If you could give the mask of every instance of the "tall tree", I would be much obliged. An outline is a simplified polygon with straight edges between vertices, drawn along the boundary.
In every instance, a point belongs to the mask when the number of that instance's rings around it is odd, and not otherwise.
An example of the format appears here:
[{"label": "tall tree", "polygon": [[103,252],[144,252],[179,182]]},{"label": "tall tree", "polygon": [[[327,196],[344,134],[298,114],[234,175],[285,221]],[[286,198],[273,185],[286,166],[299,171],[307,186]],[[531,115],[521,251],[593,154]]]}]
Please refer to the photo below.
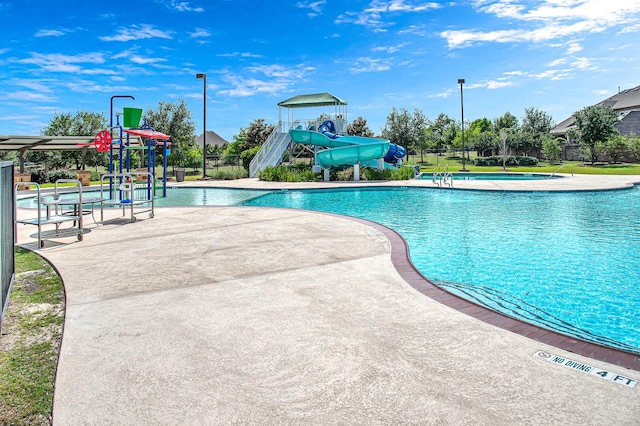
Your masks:
[{"label": "tall tree", "polygon": [[586,107],[574,114],[576,127],[570,130],[569,134],[572,139],[577,140],[588,153],[591,159],[592,164],[596,162],[600,153],[602,150],[606,141],[618,132],[614,126],[618,122],[618,117],[616,113],[610,106],[600,105]]},{"label": "tall tree", "polygon": [[498,129],[504,129],[515,130],[518,126],[518,119],[509,112],[507,112],[502,116],[494,119],[494,126]]},{"label": "tall tree", "polygon": [[547,113],[533,107],[525,108],[525,114],[522,120],[522,124],[520,130],[520,144],[519,148],[523,150],[526,155],[534,150],[539,158],[539,156],[542,146],[542,136],[550,132],[550,131],[555,125],[553,118]]},{"label": "tall tree", "polygon": [[427,130],[429,137],[433,142],[434,148],[439,151],[446,148],[453,143],[456,136],[457,129],[455,120],[444,113],[440,113],[436,119],[430,125]]},{"label": "tall tree", "polygon": [[413,148],[420,151],[421,162],[424,162],[424,150],[428,148],[428,143],[427,130],[431,124],[431,122],[424,114],[420,109],[416,108],[415,107],[412,119],[413,143]]},{"label": "tall tree", "polygon": [[416,108],[413,115],[403,108],[398,111],[394,106],[391,113],[387,116],[387,120],[385,126],[382,130],[382,137],[406,148],[407,152],[417,149],[421,143],[425,143],[426,139],[425,132],[430,125],[429,121],[420,109]]},{"label": "tall tree", "polygon": [[[70,113],[56,113],[47,126],[40,132],[44,135],[53,136],[90,136],[94,135],[99,131],[106,128],[107,121],[103,113],[98,113],[82,110],[73,115]],[[60,153],[46,153],[47,159],[42,159],[50,165],[58,163],[58,166],[65,166],[72,161],[75,163],[76,169],[84,168],[84,164],[82,164],[82,150],[74,150],[72,151],[64,151]],[[105,160],[105,155],[93,150],[86,150],[85,160],[88,165],[96,165],[103,164]],[[57,162],[54,157],[58,158]]]},{"label": "tall tree", "polygon": [[355,136],[370,137],[374,137],[374,132],[368,127],[367,122],[363,117],[359,116],[359,117],[347,126],[347,134],[350,135]]},{"label": "tall tree", "polygon": [[243,133],[244,137],[244,143],[243,150],[247,150],[263,144],[268,138],[274,130],[276,126],[273,124],[267,124],[263,118],[253,120],[246,129]]},{"label": "tall tree", "polygon": [[482,152],[492,148],[495,146],[497,139],[494,130],[494,125],[489,119],[485,118],[475,120],[470,124],[466,134],[468,142],[467,147],[474,148],[478,151]]},{"label": "tall tree", "polygon": [[178,103],[160,101],[156,109],[150,109],[146,110],[143,116],[144,122],[150,126],[155,130],[171,136],[171,153],[168,158],[168,164],[183,167],[189,156],[189,151],[195,144],[195,124],[191,117],[191,112],[187,107],[185,101],[181,99]]}]

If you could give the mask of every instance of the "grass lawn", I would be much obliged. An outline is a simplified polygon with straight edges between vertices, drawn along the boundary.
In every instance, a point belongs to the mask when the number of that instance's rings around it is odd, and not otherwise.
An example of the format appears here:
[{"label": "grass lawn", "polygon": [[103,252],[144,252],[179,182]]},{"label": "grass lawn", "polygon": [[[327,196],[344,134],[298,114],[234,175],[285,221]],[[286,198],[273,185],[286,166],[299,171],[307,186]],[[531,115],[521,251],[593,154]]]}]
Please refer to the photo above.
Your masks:
[{"label": "grass lawn", "polygon": [[51,423],[54,384],[65,313],[65,296],[61,279],[52,266],[37,254],[16,247],[16,277],[10,296],[0,338],[0,425],[47,425]]},{"label": "grass lawn", "polygon": [[[538,166],[516,167],[506,167],[509,172],[559,173],[625,175],[640,175],[640,164],[633,164],[629,163],[619,164],[609,164],[593,166],[575,161],[570,162],[569,161],[559,164],[555,164],[551,165],[545,162],[540,162]],[[442,172],[447,164],[449,171],[454,172],[459,171],[462,167],[461,157],[440,156],[436,158],[435,154],[425,154],[422,163],[420,156],[411,156],[410,160],[404,164],[418,165],[421,172],[433,172],[439,165]],[[503,168],[499,166],[495,167],[483,166],[475,166],[472,162],[466,161],[465,166],[466,169],[473,172],[504,172]],[[471,160],[475,159],[475,155],[471,155]]]}]

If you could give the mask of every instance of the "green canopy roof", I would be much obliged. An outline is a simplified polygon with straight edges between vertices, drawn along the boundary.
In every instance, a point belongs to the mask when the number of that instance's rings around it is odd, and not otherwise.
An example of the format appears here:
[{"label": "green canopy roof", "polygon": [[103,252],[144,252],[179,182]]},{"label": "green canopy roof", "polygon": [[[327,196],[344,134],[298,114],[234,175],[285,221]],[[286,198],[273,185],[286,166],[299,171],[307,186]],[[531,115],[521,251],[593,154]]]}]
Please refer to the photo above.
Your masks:
[{"label": "green canopy roof", "polygon": [[340,105],[347,105],[346,101],[326,92],[324,93],[311,94],[303,95],[299,95],[278,103],[278,107],[295,108],[314,107]]}]

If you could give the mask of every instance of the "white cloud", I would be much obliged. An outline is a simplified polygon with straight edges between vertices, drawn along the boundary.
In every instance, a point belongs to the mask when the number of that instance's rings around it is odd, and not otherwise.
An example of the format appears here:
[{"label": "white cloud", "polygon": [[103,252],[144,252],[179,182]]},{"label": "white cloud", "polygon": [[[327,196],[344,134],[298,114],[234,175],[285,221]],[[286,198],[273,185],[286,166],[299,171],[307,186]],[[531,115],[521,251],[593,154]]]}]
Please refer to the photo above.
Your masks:
[{"label": "white cloud", "polygon": [[390,53],[394,53],[398,51],[404,47],[408,45],[408,43],[400,43],[400,44],[393,46],[378,46],[371,49],[372,51],[377,52],[381,52],[379,51]]},{"label": "white cloud", "polygon": [[422,12],[442,8],[441,4],[434,2],[417,2],[409,0],[394,0],[390,1],[378,0],[373,0],[366,8],[359,12],[348,11],[338,16],[335,21],[336,24],[344,23],[367,26],[373,30],[379,32],[384,31],[384,28],[394,24],[392,21],[386,21],[383,15],[402,13],[409,13]]},{"label": "white cloud", "polygon": [[399,34],[411,34],[419,36],[426,36],[427,34],[426,26],[424,25],[410,25],[410,26],[402,30],[398,31]]},{"label": "white cloud", "polygon": [[129,86],[124,86],[102,85],[90,80],[81,80],[79,81],[74,81],[65,83],[65,87],[74,92],[81,93],[93,93],[97,92],[102,93],[113,93],[134,92],[138,90],[138,88]]},{"label": "white cloud", "polygon": [[620,31],[619,30],[618,34],[622,34],[636,32],[640,31],[640,23],[638,24],[636,24],[626,27]]},{"label": "white cloud", "polygon": [[569,78],[570,74],[569,70],[561,70],[555,69],[553,70],[548,70],[537,74],[533,74],[532,77],[539,79],[547,79],[555,81],[564,79]]},{"label": "white cloud", "polygon": [[232,57],[251,58],[263,58],[264,56],[259,54],[255,54],[248,52],[230,52],[232,53],[219,54],[215,56],[224,57]]},{"label": "white cloud", "polygon": [[69,30],[56,30],[52,29],[48,30],[43,29],[38,31],[37,31],[34,36],[37,37],[60,37],[72,31]]},{"label": "white cloud", "polygon": [[57,100],[53,97],[42,93],[36,92],[22,91],[15,91],[4,94],[4,98],[7,100],[31,101],[44,102],[53,102]]},{"label": "white cloud", "polygon": [[52,72],[82,73],[86,71],[78,64],[89,64],[93,65],[105,63],[105,59],[102,53],[88,53],[76,55],[52,54],[42,54],[35,52],[31,52],[31,57],[19,61],[23,63],[38,65],[41,69]]},{"label": "white cloud", "polygon": [[222,73],[222,79],[233,88],[217,92],[220,94],[235,97],[246,97],[261,93],[272,94],[280,93],[305,80],[307,74],[313,71],[315,68],[303,65],[292,66],[275,65],[258,65],[250,67],[244,70],[244,75],[228,72]]},{"label": "white cloud", "polygon": [[368,57],[362,57],[357,59],[355,64],[350,69],[351,72],[355,74],[366,72],[375,72],[388,71],[391,67],[387,63],[380,59],[376,59]]},{"label": "white cloud", "polygon": [[583,70],[596,70],[597,68],[592,65],[592,59],[590,58],[580,57],[582,58],[576,58],[576,60],[570,64],[577,68]]},{"label": "white cloud", "polygon": [[137,64],[145,65],[148,64],[155,64],[159,62],[165,62],[168,60],[165,58],[159,58],[145,57],[137,55],[132,55],[129,59],[133,62]]},{"label": "white cloud", "polygon": [[296,3],[297,8],[309,9],[312,11],[306,14],[310,17],[314,17],[322,13],[322,8],[327,4],[326,0],[318,0],[320,1],[304,2],[300,2]]},{"label": "white cloud", "polygon": [[113,36],[104,36],[100,37],[100,40],[105,41],[119,41],[123,42],[135,40],[155,38],[171,39],[172,38],[169,32],[154,28],[152,25],[146,24],[140,25],[133,25],[129,27],[124,27],[119,29],[117,34]]},{"label": "white cloud", "polygon": [[169,0],[160,1],[168,8],[180,12],[204,12],[204,8],[196,6],[195,7],[190,5],[190,2],[183,1]]},{"label": "white cloud", "polygon": [[605,89],[601,89],[597,90],[593,90],[593,93],[599,95],[606,95],[610,93],[610,91]]},{"label": "white cloud", "polygon": [[559,58],[546,64],[547,67],[553,67],[567,63],[567,59],[565,58]]},{"label": "white cloud", "polygon": [[515,83],[511,81],[489,81],[485,83],[484,82],[484,87],[490,90],[494,90],[503,88],[507,87],[511,87],[515,85]]},{"label": "white cloud", "polygon": [[472,29],[443,31],[440,35],[447,40],[449,48],[465,47],[480,42],[516,43],[549,41],[581,34],[603,32],[612,27],[638,21],[637,15],[640,11],[640,1],[620,0],[541,0],[534,3],[521,0],[481,0],[473,4],[478,11],[496,16],[498,18],[505,19],[510,27],[517,26],[506,30],[490,30],[486,31]]},{"label": "white cloud", "polygon": [[458,92],[451,89],[445,89],[445,90],[439,93],[432,94],[427,96],[429,98],[443,98],[445,99],[451,96],[453,94]]},{"label": "white cloud", "polygon": [[207,29],[201,28],[197,27],[194,32],[188,33],[190,36],[190,38],[197,38],[210,37],[211,33]]},{"label": "white cloud", "polygon": [[571,54],[579,52],[583,50],[583,48],[580,44],[576,42],[571,42],[573,43],[570,43],[568,48],[567,50],[567,54]]}]

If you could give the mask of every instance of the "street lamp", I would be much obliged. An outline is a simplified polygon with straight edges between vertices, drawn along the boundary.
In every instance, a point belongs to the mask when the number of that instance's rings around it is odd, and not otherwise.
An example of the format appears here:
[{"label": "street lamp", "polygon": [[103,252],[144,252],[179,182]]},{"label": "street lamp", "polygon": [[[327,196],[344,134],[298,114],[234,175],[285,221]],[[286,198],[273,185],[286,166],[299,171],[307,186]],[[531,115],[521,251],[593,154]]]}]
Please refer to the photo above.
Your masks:
[{"label": "street lamp", "polygon": [[465,168],[465,155],[464,132],[464,118],[463,95],[463,84],[465,83],[465,79],[458,79],[458,84],[460,84],[460,88],[461,110],[461,118],[462,140],[462,168],[460,171],[464,172],[468,171]]},{"label": "street lamp", "polygon": [[203,136],[203,179],[207,178],[206,177],[206,165],[207,143],[207,137],[206,114],[206,73],[196,73],[196,79],[203,80],[204,84],[203,95],[203,120],[204,124],[203,125],[204,129]]}]

